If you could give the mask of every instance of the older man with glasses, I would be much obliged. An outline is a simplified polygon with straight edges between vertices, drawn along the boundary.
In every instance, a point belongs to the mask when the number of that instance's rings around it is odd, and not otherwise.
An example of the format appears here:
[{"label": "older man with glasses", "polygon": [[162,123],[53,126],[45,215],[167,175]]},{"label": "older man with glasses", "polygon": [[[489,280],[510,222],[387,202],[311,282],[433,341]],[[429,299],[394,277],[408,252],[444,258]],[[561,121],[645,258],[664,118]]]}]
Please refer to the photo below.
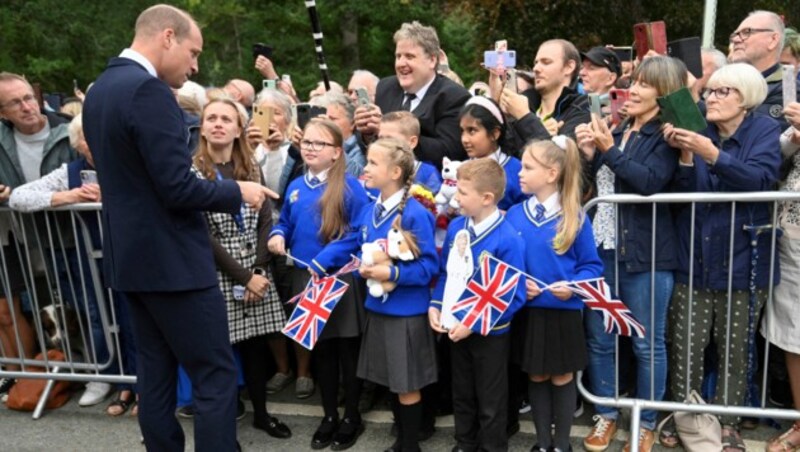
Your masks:
[{"label": "older man with glasses", "polygon": [[[52,113],[42,113],[32,87],[23,76],[6,72],[0,72],[0,141],[0,205],[7,203],[14,188],[37,179],[78,157],[75,151],[69,146],[68,120]],[[0,245],[5,258],[0,264],[0,279],[5,271],[9,279],[7,284],[0,285],[0,349],[6,358],[17,358],[21,354],[28,358],[32,357],[35,339],[33,331],[21,313],[19,295],[25,286],[13,236],[10,232],[10,215],[0,213]],[[9,379],[0,379],[0,395],[6,393],[15,382]],[[17,366],[8,366],[6,370],[17,370]]]},{"label": "older man with glasses", "polygon": [[[768,87],[768,94],[766,99],[757,110],[779,121],[783,130],[789,126],[783,115],[783,88],[782,83],[783,69],[779,62],[783,48],[785,29],[782,18],[776,14],[769,11],[758,10],[750,13],[730,36],[731,52],[728,58],[733,62],[748,63],[760,71],[767,81]],[[800,93],[800,82],[798,82],[798,90]]]}]

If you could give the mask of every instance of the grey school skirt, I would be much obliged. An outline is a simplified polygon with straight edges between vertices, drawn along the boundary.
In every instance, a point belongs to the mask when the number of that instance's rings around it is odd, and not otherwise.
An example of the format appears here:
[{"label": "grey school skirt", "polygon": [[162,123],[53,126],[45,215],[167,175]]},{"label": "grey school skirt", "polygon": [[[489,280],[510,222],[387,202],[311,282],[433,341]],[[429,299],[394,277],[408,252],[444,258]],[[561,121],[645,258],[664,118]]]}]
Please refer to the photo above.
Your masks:
[{"label": "grey school skirt", "polygon": [[416,391],[437,381],[437,366],[434,334],[428,323],[428,318],[426,314],[410,317],[387,316],[368,311],[365,329],[362,340],[357,372],[358,377],[389,388],[392,393],[403,394]]}]

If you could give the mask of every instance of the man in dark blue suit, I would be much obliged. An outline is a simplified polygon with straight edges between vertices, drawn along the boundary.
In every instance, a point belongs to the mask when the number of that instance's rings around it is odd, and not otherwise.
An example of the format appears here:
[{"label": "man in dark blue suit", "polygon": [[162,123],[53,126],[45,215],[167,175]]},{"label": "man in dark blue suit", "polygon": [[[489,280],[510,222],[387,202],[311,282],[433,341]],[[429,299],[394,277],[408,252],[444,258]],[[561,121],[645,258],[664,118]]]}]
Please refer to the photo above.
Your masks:
[{"label": "man in dark blue suit", "polygon": [[137,345],[137,373],[140,396],[139,421],[148,451],[184,451],[184,434],[175,417],[177,364],[184,366],[194,386],[196,450],[227,451],[236,450],[236,370],[229,340],[226,310],[218,284],[210,243],[202,211],[239,213],[243,202],[257,209],[271,192],[258,184],[228,180],[202,181],[190,173],[191,157],[183,114],[169,88],[178,88],[198,70],[197,61],[203,42],[199,28],[187,13],[167,5],[156,5],[144,11],[137,20],[133,44],[110,62],[87,95],[84,109],[85,137],[93,152],[103,197],[104,264],[109,286],[128,295]]}]

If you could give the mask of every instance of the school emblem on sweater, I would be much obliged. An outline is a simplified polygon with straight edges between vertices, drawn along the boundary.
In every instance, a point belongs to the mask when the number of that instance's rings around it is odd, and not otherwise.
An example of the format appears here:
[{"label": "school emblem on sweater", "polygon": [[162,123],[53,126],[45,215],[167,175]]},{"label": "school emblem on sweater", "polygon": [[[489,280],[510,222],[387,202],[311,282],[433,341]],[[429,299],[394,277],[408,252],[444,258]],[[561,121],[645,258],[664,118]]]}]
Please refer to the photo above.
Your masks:
[{"label": "school emblem on sweater", "polygon": [[309,350],[313,349],[323,330],[333,310],[347,290],[350,285],[334,277],[325,277],[320,279],[312,278],[297,305],[282,332],[287,336]]},{"label": "school emblem on sweater", "polygon": [[467,284],[466,289],[452,310],[453,315],[466,327],[486,337],[505,312],[514,297],[521,274],[507,264],[488,255],[480,261],[479,267]]},{"label": "school emblem on sweater", "polygon": [[291,204],[295,203],[298,200],[299,196],[299,189],[296,189],[292,191],[288,198],[288,199],[290,203]]},{"label": "school emblem on sweater", "polygon": [[606,333],[627,336],[645,337],[645,327],[636,320],[631,312],[622,301],[613,299],[610,289],[603,277],[598,279],[573,282],[570,285],[579,297],[581,297],[585,305],[602,316]]}]

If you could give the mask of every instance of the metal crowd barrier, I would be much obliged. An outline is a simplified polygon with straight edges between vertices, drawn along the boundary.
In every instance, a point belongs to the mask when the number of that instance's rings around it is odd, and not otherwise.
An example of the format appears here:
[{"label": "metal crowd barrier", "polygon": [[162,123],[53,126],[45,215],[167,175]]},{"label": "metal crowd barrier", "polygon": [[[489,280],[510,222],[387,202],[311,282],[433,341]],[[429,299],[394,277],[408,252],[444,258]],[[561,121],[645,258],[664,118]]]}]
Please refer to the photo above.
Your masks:
[{"label": "metal crowd barrier", "polygon": [[[55,381],[121,383],[134,384],[136,376],[125,374],[119,324],[112,291],[104,288],[102,273],[102,239],[100,225],[100,203],[75,205],[32,213],[17,212],[5,207],[0,207],[0,221],[10,222],[13,236],[8,246],[14,253],[7,253],[5,248],[0,249],[0,307],[8,310],[17,346],[15,350],[7,350],[0,340],[0,378],[46,379],[48,382],[33,415],[34,420],[39,418]],[[43,352],[54,348],[62,349],[65,360],[53,360],[43,353],[43,360],[25,356],[23,338],[20,334],[20,322],[26,321],[13,307],[17,302],[31,319],[36,349]],[[55,311],[63,339],[59,347],[53,344],[43,326],[44,314],[42,310],[48,306],[63,307]],[[18,258],[25,289],[12,292],[9,269],[12,257]],[[66,311],[70,307],[76,315],[68,317]],[[34,371],[30,367],[41,367],[44,371]],[[10,365],[20,370],[8,370]]]},{"label": "metal crowd barrier", "polygon": [[[769,281],[766,303],[773,303],[773,281],[777,242],[778,206],[780,202],[800,201],[800,192],[731,192],[726,193],[671,193],[648,196],[621,194],[600,197],[590,200],[583,209],[587,212],[603,203],[613,204],[615,211],[615,220],[619,215],[619,204],[634,204],[651,205],[652,215],[651,258],[651,287],[654,287],[655,273],[656,229],[657,205],[690,204],[691,220],[689,262],[689,308],[687,324],[692,325],[694,289],[693,285],[696,224],[696,205],[703,203],[731,203],[731,225],[728,256],[732,258],[734,250],[734,231],[737,203],[771,203],[772,226],[771,235]],[[673,412],[677,411],[776,419],[800,419],[800,410],[767,408],[766,403],[769,350],[769,343],[765,340],[762,369],[760,407],[739,406],[728,403],[727,383],[722,398],[717,394],[716,400],[722,399],[723,404],[713,403],[702,405],[679,402],[653,400],[655,355],[654,342],[651,335],[650,359],[651,391],[649,400],[620,396],[619,336],[615,341],[615,397],[602,397],[594,394],[582,384],[581,374],[577,379],[579,391],[583,398],[596,405],[630,409],[630,450],[638,450],[641,410]],[[731,262],[728,274],[727,331],[732,332],[730,327],[733,290],[733,262]],[[670,373],[670,363],[677,359],[687,360],[686,379],[688,388],[692,370],[687,356],[676,357],[668,356],[667,367],[668,380]],[[720,373],[719,379],[728,378],[729,357],[727,352],[719,364]],[[650,316],[654,318],[655,290],[650,290]],[[618,293],[619,271],[615,271],[616,280],[607,282]],[[764,328],[768,333],[772,327],[764,315]],[[688,334],[686,340],[688,354],[693,335]],[[726,351],[730,351],[730,336],[725,338]],[[673,395],[673,397],[687,398],[688,394]],[[615,255],[616,266],[619,266],[619,255]],[[646,334],[653,334],[652,329]]]}]

